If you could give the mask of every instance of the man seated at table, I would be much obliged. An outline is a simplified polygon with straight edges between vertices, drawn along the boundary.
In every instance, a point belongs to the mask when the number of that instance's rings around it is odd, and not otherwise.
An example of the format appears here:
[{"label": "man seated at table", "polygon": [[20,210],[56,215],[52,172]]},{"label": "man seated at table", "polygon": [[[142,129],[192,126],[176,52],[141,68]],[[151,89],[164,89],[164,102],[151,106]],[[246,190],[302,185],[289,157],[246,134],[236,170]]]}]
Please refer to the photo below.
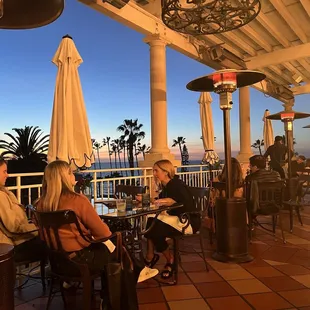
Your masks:
[{"label": "man seated at table", "polygon": [[245,178],[245,182],[248,186],[251,182],[250,191],[250,196],[252,212],[256,212],[259,207],[258,194],[258,190],[257,183],[277,181],[282,181],[279,173],[273,170],[266,170],[266,157],[259,155],[255,155],[249,158],[250,164],[250,174]]},{"label": "man seated at table", "polygon": [[291,163],[291,176],[294,177],[298,177],[302,172],[305,168],[305,163],[306,157],[302,155],[298,155],[300,156],[297,156],[296,160],[292,160]]}]

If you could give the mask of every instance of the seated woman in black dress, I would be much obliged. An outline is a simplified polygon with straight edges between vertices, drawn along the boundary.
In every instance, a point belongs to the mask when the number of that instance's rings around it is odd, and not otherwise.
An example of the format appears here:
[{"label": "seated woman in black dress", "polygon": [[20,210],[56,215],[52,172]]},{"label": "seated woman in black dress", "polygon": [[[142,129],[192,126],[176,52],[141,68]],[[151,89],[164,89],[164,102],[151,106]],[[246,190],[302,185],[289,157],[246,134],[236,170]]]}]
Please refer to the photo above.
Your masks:
[{"label": "seated woman in black dress", "polygon": [[[173,273],[173,263],[174,259],[165,238],[181,235],[184,224],[181,223],[178,216],[183,213],[195,211],[195,208],[192,194],[186,184],[175,175],[175,168],[169,160],[160,160],[155,163],[153,167],[153,173],[155,180],[163,188],[157,200],[155,200],[155,204],[162,206],[171,206],[176,203],[183,204],[183,207],[174,209],[168,212],[162,212],[155,221],[154,225],[150,231],[145,236],[147,239],[147,245],[146,264],[151,268],[155,265],[159,258],[159,254],[155,254],[155,250],[165,256],[167,262],[164,269],[161,274],[162,278],[167,279],[171,277]],[[185,233],[188,234],[196,233],[200,226],[200,217],[191,216],[190,225],[186,228]],[[154,220],[152,217],[148,219],[147,227],[149,227]]]}]

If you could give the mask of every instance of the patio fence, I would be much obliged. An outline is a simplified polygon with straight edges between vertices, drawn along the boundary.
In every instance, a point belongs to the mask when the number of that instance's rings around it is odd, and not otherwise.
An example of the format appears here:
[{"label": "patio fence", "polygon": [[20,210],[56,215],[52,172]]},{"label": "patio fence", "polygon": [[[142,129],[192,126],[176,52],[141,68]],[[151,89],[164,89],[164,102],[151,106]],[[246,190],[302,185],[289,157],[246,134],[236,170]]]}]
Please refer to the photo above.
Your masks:
[{"label": "patio fence", "polygon": [[[94,180],[91,181],[90,194],[96,203],[103,199],[113,197],[115,193],[115,189],[118,184],[149,186],[151,192],[154,185],[153,180],[152,166],[146,168],[134,168],[112,169],[101,169],[80,171],[79,174],[90,174]],[[29,182],[32,178],[34,180],[42,179],[44,173],[25,173],[21,174],[10,174],[10,179],[13,179],[14,186],[10,186],[7,188],[15,193],[19,202],[25,205],[32,204],[36,199],[40,197],[42,184],[39,182]],[[201,187],[206,187],[210,180],[211,172],[208,166],[204,165],[187,165],[176,167],[176,173],[188,186]],[[217,176],[221,170],[212,170],[213,177]],[[113,177],[113,173],[115,173],[117,172],[122,176]],[[32,184],[25,184],[27,183],[34,183]]]}]

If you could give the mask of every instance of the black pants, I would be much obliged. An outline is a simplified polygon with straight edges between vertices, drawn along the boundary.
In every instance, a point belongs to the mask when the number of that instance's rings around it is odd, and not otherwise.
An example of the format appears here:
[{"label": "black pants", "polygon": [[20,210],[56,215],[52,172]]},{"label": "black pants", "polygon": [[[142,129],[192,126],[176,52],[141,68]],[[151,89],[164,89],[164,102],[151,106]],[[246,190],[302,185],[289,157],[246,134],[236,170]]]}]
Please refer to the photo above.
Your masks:
[{"label": "black pants", "polygon": [[15,254],[14,255],[14,261],[18,263],[20,262],[27,261],[34,261],[39,260],[45,256],[46,254],[46,250],[44,242],[43,242],[38,236],[28,241],[27,241],[15,246],[14,249]]},{"label": "black pants", "polygon": [[92,244],[89,246],[79,251],[75,252],[77,256],[72,259],[78,263],[87,264],[90,269],[94,271],[99,271],[103,270],[106,265],[111,261],[113,260],[115,251],[112,253],[110,253],[107,247],[102,243],[98,243],[96,244]]},{"label": "black pants", "polygon": [[153,221],[155,221],[154,225],[150,231],[146,234],[145,235],[146,238],[152,240],[154,244],[156,251],[160,253],[165,251],[168,247],[168,243],[166,242],[166,238],[177,236],[181,236],[183,234],[171,226],[159,220],[153,218],[149,218],[147,223],[147,227],[148,229],[151,225]]},{"label": "black pants", "polygon": [[272,169],[273,170],[279,173],[281,178],[281,179],[285,179],[285,173],[283,169],[280,164],[276,163],[278,164],[272,163],[274,164],[270,164],[270,166]]},{"label": "black pants", "polygon": [[76,256],[72,259],[78,263],[87,264],[90,270],[101,273],[101,288],[100,295],[102,299],[107,299],[107,293],[105,288],[107,287],[107,279],[104,270],[108,263],[114,260],[115,256],[115,250],[112,254],[102,242],[97,244],[92,244],[86,248],[76,252]]}]

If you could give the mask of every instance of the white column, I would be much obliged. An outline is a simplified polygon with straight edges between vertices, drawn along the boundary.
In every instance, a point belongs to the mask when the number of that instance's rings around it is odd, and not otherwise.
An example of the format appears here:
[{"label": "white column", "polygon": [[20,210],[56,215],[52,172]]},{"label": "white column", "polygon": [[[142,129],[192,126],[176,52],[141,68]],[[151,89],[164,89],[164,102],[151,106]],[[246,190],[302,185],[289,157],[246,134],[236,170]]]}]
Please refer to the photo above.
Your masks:
[{"label": "white column", "polygon": [[175,164],[179,164],[181,162],[175,160],[168,147],[167,134],[167,120],[166,77],[166,45],[169,43],[159,35],[153,35],[145,37],[144,42],[150,45],[150,88],[151,110],[151,148],[149,153],[145,155],[145,160],[139,163],[140,167],[151,166],[156,161],[162,159],[168,159]]},{"label": "white column", "polygon": [[237,157],[240,163],[246,164],[249,162],[249,158],[253,155],[251,148],[251,137],[250,114],[250,91],[249,87],[243,87],[239,89],[239,115],[240,129],[239,127],[240,135],[240,149],[239,153]]}]

